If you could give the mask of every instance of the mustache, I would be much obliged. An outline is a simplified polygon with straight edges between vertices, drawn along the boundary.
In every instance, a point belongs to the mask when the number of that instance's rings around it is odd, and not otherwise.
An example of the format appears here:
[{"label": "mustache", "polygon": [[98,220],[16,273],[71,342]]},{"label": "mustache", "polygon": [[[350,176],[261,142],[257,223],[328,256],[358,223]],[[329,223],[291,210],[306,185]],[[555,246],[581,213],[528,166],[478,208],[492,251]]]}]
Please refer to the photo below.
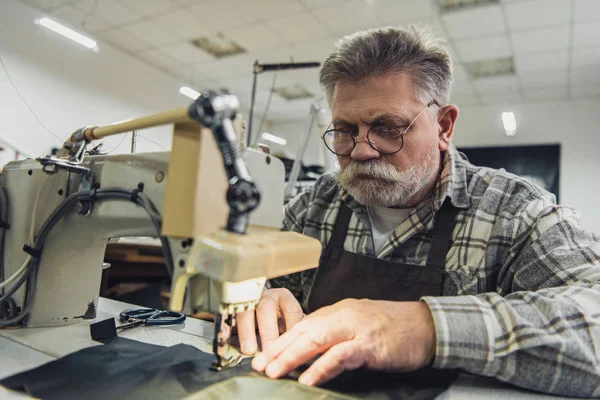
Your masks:
[{"label": "mustache", "polygon": [[366,161],[353,161],[347,165],[345,169],[341,173],[342,176],[347,179],[376,179],[390,181],[397,181],[402,173],[397,167],[377,160],[368,160]]}]

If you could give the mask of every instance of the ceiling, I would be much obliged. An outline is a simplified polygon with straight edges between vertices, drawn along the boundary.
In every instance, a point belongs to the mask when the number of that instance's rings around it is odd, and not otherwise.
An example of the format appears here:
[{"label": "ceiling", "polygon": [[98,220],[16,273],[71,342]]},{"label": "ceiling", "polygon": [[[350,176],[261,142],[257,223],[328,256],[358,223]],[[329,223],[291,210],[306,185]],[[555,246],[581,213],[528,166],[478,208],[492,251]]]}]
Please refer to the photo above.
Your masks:
[{"label": "ceiling", "polygon": [[[337,38],[359,29],[419,22],[430,24],[436,32],[445,37],[455,63],[455,80],[451,101],[460,106],[528,101],[559,100],[600,95],[600,0],[502,0],[496,3],[441,14],[438,0],[20,0],[53,15],[57,19],[89,34],[98,41],[107,43],[152,65],[181,80],[197,90],[209,88],[226,87],[236,92],[246,107],[251,93],[252,65],[257,58],[261,63],[299,61],[322,61]],[[217,59],[190,44],[190,39],[215,35],[220,32],[246,49],[248,53]],[[515,75],[472,79],[467,72],[466,63],[483,59],[514,57]],[[274,94],[270,106],[269,119],[302,119],[308,111],[311,100],[285,100]],[[317,78],[318,69],[280,72],[276,78],[276,87],[300,84],[317,97],[321,96]],[[266,73],[259,76],[257,95],[257,107],[264,107],[270,92],[274,74]]]}]

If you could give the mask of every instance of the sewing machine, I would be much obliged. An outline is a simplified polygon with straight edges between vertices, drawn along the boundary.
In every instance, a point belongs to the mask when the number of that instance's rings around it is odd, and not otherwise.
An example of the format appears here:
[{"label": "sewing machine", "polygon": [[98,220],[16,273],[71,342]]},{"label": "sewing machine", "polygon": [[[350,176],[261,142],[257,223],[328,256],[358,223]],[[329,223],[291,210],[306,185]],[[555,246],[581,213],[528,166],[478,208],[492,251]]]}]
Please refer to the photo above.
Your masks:
[{"label": "sewing machine", "polygon": [[[2,203],[2,220],[11,226],[4,230],[4,279],[16,278],[3,288],[8,293],[22,282],[10,296],[21,310],[12,320],[0,320],[0,326],[40,327],[69,324],[95,318],[105,249],[109,239],[130,236],[153,236],[161,238],[166,261],[172,277],[171,309],[191,312],[206,311],[215,313],[215,333],[213,349],[216,356],[215,369],[234,366],[241,358],[230,351],[229,338],[237,313],[253,309],[260,298],[266,279],[315,267],[322,247],[318,241],[292,232],[282,232],[284,168],[281,161],[260,150],[248,149],[241,156],[234,121],[239,103],[233,95],[204,93],[191,105],[151,116],[102,127],[85,127],[72,134],[57,157],[12,162],[5,166],[0,178],[0,187],[8,197]],[[163,124],[174,124],[172,152],[119,155],[86,156],[86,145],[93,140]]]}]

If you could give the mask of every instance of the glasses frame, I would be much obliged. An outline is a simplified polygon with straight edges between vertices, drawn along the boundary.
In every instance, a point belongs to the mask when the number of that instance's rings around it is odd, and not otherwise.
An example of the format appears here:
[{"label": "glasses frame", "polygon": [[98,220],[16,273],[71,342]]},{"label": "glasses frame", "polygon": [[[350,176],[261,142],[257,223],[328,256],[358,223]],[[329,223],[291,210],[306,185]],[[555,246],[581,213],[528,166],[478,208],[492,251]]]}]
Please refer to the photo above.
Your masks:
[{"label": "glasses frame", "polygon": [[[337,129],[329,129],[324,132],[321,137],[327,149],[335,155],[343,157],[350,156],[356,147],[357,143],[364,139],[368,143],[370,147],[381,154],[386,155],[392,155],[397,153],[402,150],[404,143],[404,136],[416,121],[423,112],[433,105],[440,106],[436,100],[432,100],[419,112],[404,131],[400,133],[401,142],[399,149],[393,152],[385,152],[380,150],[376,148],[371,140],[370,141],[369,135],[374,127],[372,127],[368,130],[366,135],[363,137],[354,136],[350,134],[348,134],[353,140],[353,146],[348,154],[341,154],[336,152],[330,147],[325,138],[328,134],[337,131]],[[399,131],[398,127],[391,127],[395,129]]]}]

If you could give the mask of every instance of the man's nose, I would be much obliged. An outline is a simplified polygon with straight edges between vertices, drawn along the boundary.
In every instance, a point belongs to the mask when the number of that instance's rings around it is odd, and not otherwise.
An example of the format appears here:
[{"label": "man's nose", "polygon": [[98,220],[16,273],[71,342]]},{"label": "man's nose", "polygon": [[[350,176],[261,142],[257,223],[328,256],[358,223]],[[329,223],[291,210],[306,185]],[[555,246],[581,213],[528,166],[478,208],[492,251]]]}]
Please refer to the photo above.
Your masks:
[{"label": "man's nose", "polygon": [[373,148],[368,142],[368,137],[358,137],[355,139],[356,143],[355,147],[350,155],[353,160],[364,161],[372,159],[377,159],[380,157],[380,153]]}]

